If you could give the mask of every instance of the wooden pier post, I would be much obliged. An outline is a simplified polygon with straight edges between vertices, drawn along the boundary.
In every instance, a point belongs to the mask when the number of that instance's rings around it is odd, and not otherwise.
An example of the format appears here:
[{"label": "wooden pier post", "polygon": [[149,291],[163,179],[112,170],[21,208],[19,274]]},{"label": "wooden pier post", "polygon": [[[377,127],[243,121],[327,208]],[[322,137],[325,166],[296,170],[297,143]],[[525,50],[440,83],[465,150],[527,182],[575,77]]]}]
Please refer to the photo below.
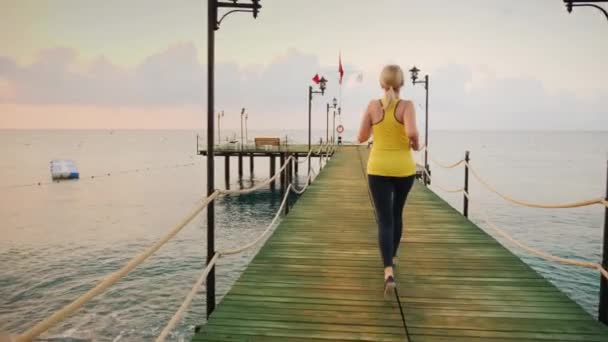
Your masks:
[{"label": "wooden pier post", "polygon": [[[286,181],[285,180],[286,172],[286,168],[282,168],[284,169],[280,172],[279,180],[280,178],[280,189],[281,199],[283,195],[284,195],[286,186],[285,185]],[[283,166],[285,163],[285,154],[283,153],[281,153],[279,158],[280,162],[279,167],[283,167]]]},{"label": "wooden pier post", "polygon": [[295,159],[296,154],[292,154],[292,159],[290,165],[290,181],[294,182],[293,181],[293,180],[295,177],[295,172],[294,168],[295,164],[296,164]]},{"label": "wooden pier post", "polygon": [[230,157],[231,156],[227,155],[225,157],[225,187],[226,189],[230,189]]},{"label": "wooden pier post", "polygon": [[[290,191],[288,188],[291,183],[292,162],[291,158],[287,165],[285,171],[285,181],[286,185],[285,187],[285,191],[289,192]],[[286,216],[289,212],[289,194],[286,194],[287,197],[284,210]],[[291,156],[288,154],[285,155],[287,159]]]},{"label": "wooden pier post", "polygon": [[470,153],[471,152],[467,151],[465,153],[465,167],[464,190],[466,194],[464,195],[463,196],[463,215],[468,218],[468,208],[469,200],[467,196],[468,196],[469,188],[469,170],[468,163],[470,159],[469,157]]},{"label": "wooden pier post", "polygon": [[239,180],[242,180],[243,176],[243,154],[240,152],[239,151],[238,158],[238,170]]},{"label": "wooden pier post", "polygon": [[[272,177],[275,173],[276,171],[275,160],[275,156],[271,154],[269,155],[270,159],[270,176],[268,177]],[[273,179],[270,184],[271,189],[274,190],[275,188],[275,182]]]},{"label": "wooden pier post", "polygon": [[[598,320],[607,325],[608,325],[608,280],[600,274],[600,290],[599,309]],[[603,242],[603,246],[602,267],[608,270],[608,208],[604,209],[605,214],[604,219]],[[608,161],[607,163],[606,174],[607,174],[606,193],[605,198],[608,202]]]},{"label": "wooden pier post", "polygon": [[254,172],[254,157],[253,153],[249,155],[250,159],[250,163],[249,161],[250,171],[250,177],[253,178]]}]

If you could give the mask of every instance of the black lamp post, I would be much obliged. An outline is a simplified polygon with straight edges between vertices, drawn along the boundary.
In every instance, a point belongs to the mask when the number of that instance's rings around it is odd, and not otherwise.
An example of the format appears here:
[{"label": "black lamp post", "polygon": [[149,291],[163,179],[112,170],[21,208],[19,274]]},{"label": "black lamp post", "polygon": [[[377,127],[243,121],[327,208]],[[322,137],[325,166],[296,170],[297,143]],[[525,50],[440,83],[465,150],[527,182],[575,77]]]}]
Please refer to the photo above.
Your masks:
[{"label": "black lamp post", "polygon": [[[337,107],[337,99],[334,97],[332,101],[332,103],[331,107],[329,103],[327,103],[326,122],[327,127],[326,130],[326,144],[329,140],[329,109],[332,108],[334,109],[333,124],[333,129],[335,132],[335,111]],[[333,140],[333,132],[332,134],[332,142]]]},{"label": "black lamp post", "polygon": [[597,9],[601,11],[605,15],[607,20],[608,20],[608,11],[600,6],[595,4],[596,3],[608,3],[608,0],[564,0],[564,2],[569,13],[572,13],[573,7],[592,7]]},{"label": "black lamp post", "polygon": [[[261,9],[260,0],[251,0],[251,3],[244,4],[234,0],[228,2],[224,2],[217,0],[207,0],[208,19],[207,32],[207,49],[208,53],[207,70],[207,196],[209,196],[215,191],[214,180],[214,74],[214,59],[215,31],[218,30],[221,23],[229,14],[236,12],[251,12],[256,19],[260,9]],[[214,240],[214,216],[215,218],[214,201],[207,206],[207,265],[211,260],[215,253]],[[206,279],[206,288],[207,318],[212,313],[215,308],[215,267],[212,267]],[[218,20],[218,12],[219,8],[231,9]]]},{"label": "black lamp post", "polygon": [[217,117],[218,115],[218,145],[222,144],[221,143],[220,130],[220,120],[223,116],[224,118],[224,112],[223,110],[219,112],[218,111]]},{"label": "black lamp post", "polygon": [[[319,82],[319,86],[320,90],[313,90],[313,86],[309,86],[309,92],[308,97],[309,101],[308,106],[308,153],[311,149],[311,107],[313,94],[319,94],[324,95],[324,90],[325,92],[327,80],[322,76]],[[311,157],[308,160],[308,171],[307,175],[310,175],[311,165]]]},{"label": "black lamp post", "polygon": [[419,84],[424,84],[426,93],[425,118],[425,150],[424,167],[426,171],[423,176],[425,184],[430,184],[430,179],[427,177],[426,173],[429,173],[430,175],[430,171],[428,163],[428,113],[429,91],[429,76],[425,74],[424,81],[418,81],[418,73],[421,71],[415,66],[409,70],[411,74],[411,78],[414,85]]}]

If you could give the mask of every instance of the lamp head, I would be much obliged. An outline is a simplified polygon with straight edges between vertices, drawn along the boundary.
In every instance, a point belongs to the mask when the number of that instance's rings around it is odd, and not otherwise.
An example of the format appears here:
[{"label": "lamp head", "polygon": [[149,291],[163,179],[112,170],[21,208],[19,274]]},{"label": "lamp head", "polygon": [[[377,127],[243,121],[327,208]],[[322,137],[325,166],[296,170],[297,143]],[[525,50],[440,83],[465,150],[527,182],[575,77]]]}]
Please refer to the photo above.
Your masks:
[{"label": "lamp head", "polygon": [[420,70],[415,66],[413,68],[409,70],[411,74],[411,78],[413,83],[418,79],[418,74]]},{"label": "lamp head", "polygon": [[323,95],[326,88],[327,80],[323,77],[322,76],[319,82],[320,84],[320,88]]}]

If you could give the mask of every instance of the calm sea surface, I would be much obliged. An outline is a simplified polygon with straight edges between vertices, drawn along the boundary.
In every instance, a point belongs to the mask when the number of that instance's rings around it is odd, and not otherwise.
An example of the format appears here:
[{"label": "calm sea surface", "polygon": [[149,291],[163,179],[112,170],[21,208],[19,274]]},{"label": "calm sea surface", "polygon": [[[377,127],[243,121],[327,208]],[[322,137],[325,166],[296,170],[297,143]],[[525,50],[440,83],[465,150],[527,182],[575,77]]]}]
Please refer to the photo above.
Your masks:
[{"label": "calm sea surface", "polygon": [[[0,331],[20,332],[46,317],[90,288],[106,275],[116,270],[170,229],[205,192],[205,159],[196,155],[196,131],[0,131]],[[603,196],[606,185],[608,132],[431,132],[430,150],[435,159],[445,162],[455,161],[470,149],[472,162],[485,179],[507,194],[530,201],[563,202]],[[149,340],[156,337],[178,307],[203,268],[206,254],[205,215],[201,215],[151,258],[114,286],[42,337],[100,341],[128,341]],[[560,256],[600,261],[604,209],[598,207],[552,210],[516,207],[487,192],[472,178],[471,194],[479,207],[496,223],[518,239],[532,246]],[[216,246],[237,246],[252,240],[266,227],[279,205],[279,191],[263,190],[246,196],[222,198],[217,203]],[[599,279],[597,272],[543,261],[511,249],[592,314],[596,316]],[[221,259],[216,272],[218,295],[223,296],[245,268],[256,250],[238,256]],[[195,325],[205,322],[205,297],[203,289],[171,339],[175,341],[188,340]],[[56,158],[75,159],[81,173],[81,180],[56,183],[50,182],[49,161]],[[256,160],[254,177],[249,176],[248,160],[244,159],[245,179],[239,185],[235,159],[232,163],[232,187],[249,186],[268,177],[268,159]],[[463,178],[463,169],[442,170],[431,164],[434,180],[441,185],[460,188]],[[305,141],[306,132],[250,132],[250,136],[265,134],[288,136],[290,141]],[[462,207],[462,197],[435,190],[457,209]],[[216,186],[224,187],[224,162],[216,162]],[[486,227],[478,208],[474,207],[471,214],[473,220]],[[325,132],[316,132],[313,136],[322,136]],[[346,132],[347,141],[354,132]]]}]

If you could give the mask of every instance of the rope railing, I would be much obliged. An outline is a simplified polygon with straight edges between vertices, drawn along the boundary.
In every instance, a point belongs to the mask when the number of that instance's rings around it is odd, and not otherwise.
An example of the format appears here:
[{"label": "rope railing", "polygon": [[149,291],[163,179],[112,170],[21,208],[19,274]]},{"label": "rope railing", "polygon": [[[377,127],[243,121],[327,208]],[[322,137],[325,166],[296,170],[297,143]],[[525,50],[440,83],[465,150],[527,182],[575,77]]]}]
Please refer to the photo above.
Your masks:
[{"label": "rope railing", "polygon": [[[445,186],[442,185],[435,180],[433,180],[433,186],[445,192],[452,193],[458,193],[463,192],[465,191],[464,187],[458,188],[449,188]],[[424,169],[423,171],[427,176],[430,180],[431,178],[431,176],[428,170]]]},{"label": "rope railing", "polygon": [[604,278],[608,279],[608,271],[602,267],[601,263],[596,263],[583,260],[559,257],[531,247],[517,240],[500,228],[492,221],[489,218],[488,214],[477,205],[476,201],[472,201],[470,195],[465,191],[463,191],[464,196],[468,197],[469,203],[473,204],[484,217],[483,220],[498,234],[514,245],[527,252],[549,261],[578,266],[596,270],[600,272]]},{"label": "rope railing", "polygon": [[[438,166],[445,169],[451,169],[463,164],[468,168],[471,173],[481,185],[491,192],[508,201],[515,204],[528,207],[552,209],[565,208],[575,208],[599,204],[608,207],[608,201],[601,197],[567,203],[536,203],[517,199],[507,195],[499,191],[482,178],[472,165],[464,159],[461,159],[451,164],[448,164],[438,161],[429,154],[429,159]],[[443,191],[455,193],[464,190],[464,188],[458,189],[448,189],[436,184],[432,184]],[[421,152],[429,149],[425,146],[422,146],[418,152]],[[424,170],[425,175],[430,178],[429,170]]]},{"label": "rope railing", "polygon": [[[464,188],[456,189],[448,189],[437,184],[436,180],[433,180],[433,185],[443,191],[452,193],[461,192],[466,198],[469,204],[474,204],[479,213],[483,214],[483,221],[487,224],[499,235],[515,246],[529,253],[546,260],[565,264],[578,266],[596,270],[608,281],[608,271],[599,263],[583,260],[559,257],[529,246],[514,238],[489,219],[489,215],[477,205],[476,201],[472,201],[470,194]],[[517,202],[524,202],[519,204],[533,207],[548,208],[574,208],[601,203],[605,205],[606,201],[602,199],[602,201],[595,200],[583,201],[574,203],[557,205],[536,204],[515,200]],[[477,179],[488,188],[495,190],[494,188],[478,177],[477,173],[472,169],[469,162],[465,162],[466,166]],[[497,191],[491,191],[508,200],[512,198],[506,198]],[[430,174],[425,170],[426,176],[431,178]]]},{"label": "rope railing", "polygon": [[217,190],[207,197],[176,225],[164,236],[137,256],[132,259],[124,266],[101,281],[93,288],[72,302],[35,325],[22,334],[17,337],[16,341],[31,341],[42,333],[74,312],[90,300],[104,291],[110,286],[123,277],[153,254],[168,241],[172,238],[188,224],[214,200],[221,194]]},{"label": "rope railing", "polygon": [[547,208],[551,209],[560,208],[575,208],[593,205],[598,204],[608,207],[608,204],[605,199],[600,197],[591,199],[568,203],[555,204],[539,203],[534,203],[516,199],[500,192],[494,187],[492,186],[481,177],[479,175],[477,171],[472,167],[470,162],[465,162],[466,165],[471,173],[477,180],[481,184],[488,190],[494,193],[504,199],[512,203],[524,206],[538,208]]},{"label": "rope railing", "polygon": [[[180,307],[166,326],[156,340],[156,342],[163,342],[171,331],[174,329],[177,323],[183,316],[188,309],[197,291],[204,283],[207,275],[211,269],[217,262],[220,257],[224,256],[237,254],[254,247],[267,236],[270,231],[272,230],[284,209],[291,191],[297,194],[302,194],[308,187],[314,171],[311,168],[311,172],[307,177],[304,187],[300,190],[295,189],[294,184],[289,184],[285,191],[282,201],[275,215],[264,231],[253,241],[241,247],[230,250],[218,251],[203,271],[203,272],[187,295]],[[320,165],[320,169],[324,166]]]},{"label": "rope railing", "polygon": [[[125,266],[106,277],[94,287],[67,305],[58,310],[13,339],[19,342],[31,341],[38,336],[69,316],[93,298],[100,294],[146,260],[177,234],[207,207],[212,202],[222,195],[233,194],[246,194],[261,188],[263,186],[255,186],[251,188],[240,190],[216,190],[197,205],[179,222],[166,234],[152,245],[135,257],[130,260]],[[290,156],[276,173],[262,184],[266,185],[277,178],[291,161],[293,156]],[[216,254],[205,269],[204,274],[209,272],[207,268],[211,269],[213,264],[217,261]],[[289,190],[294,190],[290,183],[284,197],[283,202],[288,198]],[[239,253],[232,251],[226,251],[224,255]],[[281,211],[280,209],[272,222],[275,222]],[[305,160],[311,157],[310,150]],[[256,244],[248,244],[248,249]],[[259,242],[260,237],[254,242]],[[269,230],[267,229],[262,236]],[[307,189],[307,185],[303,190]],[[307,179],[310,179],[310,174]]]}]

